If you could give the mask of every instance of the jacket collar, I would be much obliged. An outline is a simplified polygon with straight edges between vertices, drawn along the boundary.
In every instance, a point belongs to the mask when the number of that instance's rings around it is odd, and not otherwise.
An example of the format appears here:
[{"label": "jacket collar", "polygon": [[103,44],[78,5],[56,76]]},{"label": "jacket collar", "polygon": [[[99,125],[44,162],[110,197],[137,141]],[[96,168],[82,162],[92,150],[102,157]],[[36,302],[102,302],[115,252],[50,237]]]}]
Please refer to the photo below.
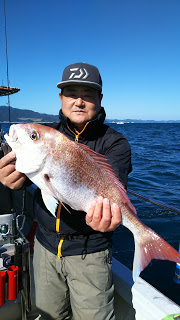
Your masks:
[{"label": "jacket collar", "polygon": [[[98,134],[99,131],[101,126],[103,125],[106,115],[105,111],[103,107],[102,106],[96,118],[90,121],[86,127],[85,130],[82,131],[81,137],[84,138],[91,139]],[[72,130],[73,131],[74,131],[74,127],[69,118],[65,117],[63,114],[61,109],[60,108],[59,114],[59,118],[64,128],[69,130],[68,127]],[[68,126],[67,125],[68,123]]]}]

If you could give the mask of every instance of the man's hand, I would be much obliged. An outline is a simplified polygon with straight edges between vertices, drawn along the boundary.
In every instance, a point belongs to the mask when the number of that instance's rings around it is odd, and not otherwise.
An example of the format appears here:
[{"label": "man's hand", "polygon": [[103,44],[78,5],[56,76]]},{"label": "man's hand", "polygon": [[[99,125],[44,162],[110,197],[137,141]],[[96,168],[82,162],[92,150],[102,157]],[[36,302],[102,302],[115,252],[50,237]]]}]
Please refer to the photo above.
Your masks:
[{"label": "man's hand", "polygon": [[113,203],[111,207],[110,202],[107,198],[102,199],[104,198],[102,197],[98,197],[97,200],[93,201],[91,206],[87,213],[86,218],[86,223],[93,229],[97,231],[104,232],[109,232],[115,230],[121,223],[122,218],[121,217],[121,213],[119,208],[117,204]]},{"label": "man's hand", "polygon": [[25,179],[26,181],[26,177],[24,174],[17,171],[16,172],[15,165],[15,157],[16,157],[15,153],[11,151],[11,152],[6,155],[2,158],[0,160],[0,182],[4,185],[14,190],[19,189],[21,188],[24,183]]}]

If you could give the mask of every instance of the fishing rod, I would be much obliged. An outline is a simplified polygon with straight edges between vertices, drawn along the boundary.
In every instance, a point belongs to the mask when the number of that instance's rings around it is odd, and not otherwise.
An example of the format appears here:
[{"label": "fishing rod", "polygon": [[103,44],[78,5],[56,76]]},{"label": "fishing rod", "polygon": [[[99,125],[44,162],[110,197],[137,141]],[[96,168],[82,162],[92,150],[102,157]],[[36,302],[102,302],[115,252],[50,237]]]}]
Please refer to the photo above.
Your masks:
[{"label": "fishing rod", "polygon": [[154,204],[158,206],[166,209],[172,212],[174,212],[178,214],[180,214],[180,210],[177,208],[173,206],[166,205],[165,203],[157,201],[157,200],[150,198],[152,199],[145,197],[145,196],[138,193],[135,193],[135,192],[128,189],[127,192],[132,195],[148,202]]},{"label": "fishing rod", "polygon": [[5,40],[6,46],[5,44],[6,50],[6,66],[7,70],[6,68],[7,78],[8,94],[8,104],[9,120],[9,124],[11,123],[11,119],[10,106],[10,100],[9,93],[10,89],[9,74],[8,59],[8,55],[7,40],[7,35],[6,20],[6,13],[5,0],[4,1],[4,16],[5,26],[4,24],[5,30]]}]

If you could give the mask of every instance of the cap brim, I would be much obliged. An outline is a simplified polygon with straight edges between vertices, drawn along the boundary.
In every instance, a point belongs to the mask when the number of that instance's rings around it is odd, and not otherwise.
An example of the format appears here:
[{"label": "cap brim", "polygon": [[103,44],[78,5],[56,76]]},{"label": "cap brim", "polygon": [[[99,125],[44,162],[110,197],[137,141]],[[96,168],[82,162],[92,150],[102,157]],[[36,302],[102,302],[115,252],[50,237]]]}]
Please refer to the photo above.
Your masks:
[{"label": "cap brim", "polygon": [[61,89],[67,86],[74,85],[81,85],[90,87],[95,89],[99,91],[102,91],[102,87],[96,83],[86,81],[74,80],[69,81],[69,80],[67,81],[63,81],[58,83],[57,86],[57,87]]}]

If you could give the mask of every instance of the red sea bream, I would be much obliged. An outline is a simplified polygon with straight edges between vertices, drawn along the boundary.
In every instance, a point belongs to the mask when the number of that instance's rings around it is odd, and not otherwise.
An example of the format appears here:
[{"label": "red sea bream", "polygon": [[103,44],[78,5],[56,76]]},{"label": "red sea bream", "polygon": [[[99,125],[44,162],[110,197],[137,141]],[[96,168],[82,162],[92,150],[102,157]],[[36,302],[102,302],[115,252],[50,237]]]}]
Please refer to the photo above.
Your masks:
[{"label": "red sea bream", "polygon": [[122,217],[122,224],[126,227],[133,233],[135,242],[135,250],[133,266],[133,279],[136,280],[140,273],[149,263],[153,259],[169,260],[180,264],[180,254],[171,246],[153,231],[145,225],[138,219],[135,208],[130,201],[123,186],[115,175],[103,156],[94,152],[87,147],[70,140],[64,135],[55,129],[45,126],[37,124],[19,124],[10,126],[9,135],[5,135],[6,140],[16,154],[16,169],[24,174],[41,189],[42,197],[47,208],[54,216],[59,201],[63,202],[76,210],[87,212],[90,207],[93,200],[98,196],[102,196],[109,199],[111,204],[116,202],[121,211]]}]

